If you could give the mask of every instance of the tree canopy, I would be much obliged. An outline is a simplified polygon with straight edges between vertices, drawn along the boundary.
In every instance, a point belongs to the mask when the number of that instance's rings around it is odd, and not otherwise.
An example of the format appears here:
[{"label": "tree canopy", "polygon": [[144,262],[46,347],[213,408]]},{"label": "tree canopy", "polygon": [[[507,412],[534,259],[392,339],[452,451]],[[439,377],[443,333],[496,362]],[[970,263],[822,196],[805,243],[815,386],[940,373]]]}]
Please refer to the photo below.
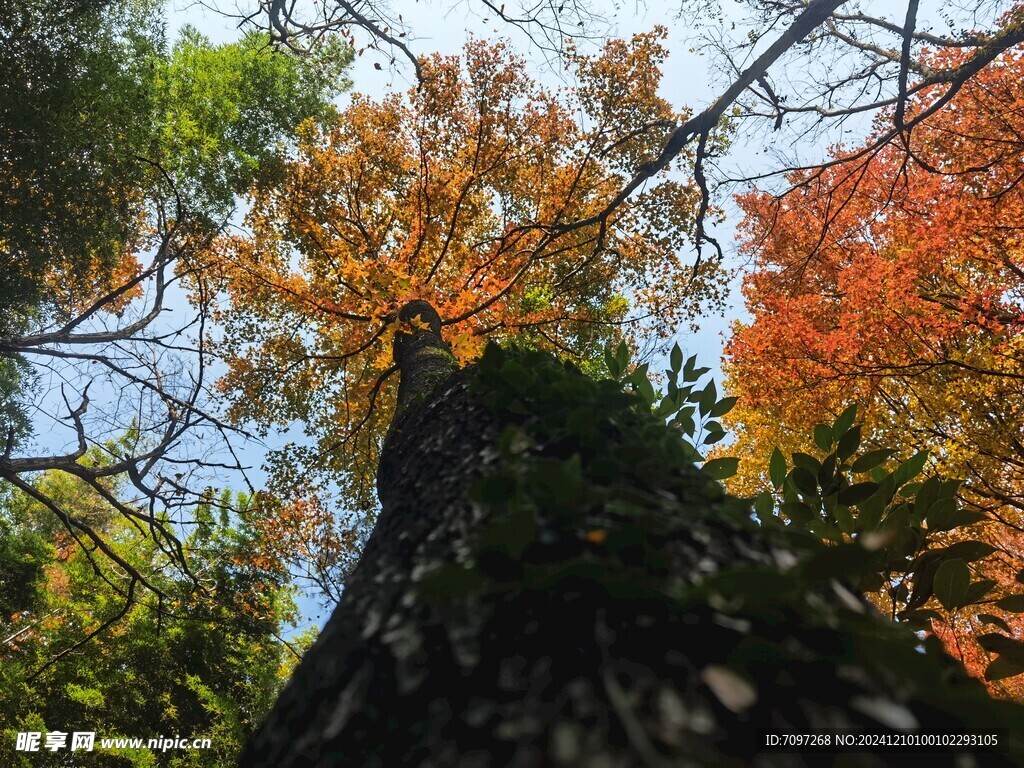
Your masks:
[{"label": "tree canopy", "polygon": [[396,393],[390,343],[402,326],[395,313],[406,302],[423,298],[436,308],[459,361],[473,360],[490,337],[554,349],[577,360],[599,359],[609,340],[665,337],[677,326],[723,299],[724,274],[713,260],[691,266],[680,252],[696,217],[700,195],[694,182],[665,173],[606,220],[565,233],[560,227],[604,210],[635,166],[651,161],[668,126],[681,119],[658,93],[664,29],[627,40],[609,42],[598,55],[572,54],[571,63],[579,85],[556,93],[542,88],[526,74],[524,63],[503,43],[472,42],[461,58],[433,56],[422,60],[423,82],[407,94],[377,101],[358,95],[332,122],[304,124],[296,156],[287,163],[279,184],[255,191],[244,234],[221,239],[211,254],[229,300],[218,317],[225,332],[218,349],[231,368],[219,385],[230,400],[230,417],[266,429],[300,423],[313,444],[290,444],[273,459],[272,487],[286,500],[300,501],[339,482],[350,510],[363,513],[372,508],[374,470]]},{"label": "tree canopy", "polygon": [[187,28],[172,46],[167,43],[160,23],[159,2],[15,3],[4,23],[3,90],[0,95],[4,136],[1,244],[4,259],[5,321],[9,323],[40,302],[62,319],[118,286],[137,269],[136,259],[152,235],[154,206],[167,205],[176,193],[186,210],[168,212],[170,217],[201,215],[216,223],[233,207],[233,195],[248,188],[298,120],[328,112],[324,97],[337,91],[349,55],[339,46],[318,53],[317,65],[270,54],[267,36],[250,32],[238,42],[214,47],[195,29]]},{"label": "tree canopy", "polygon": [[[964,480],[961,496],[966,506],[987,518],[984,537],[999,553],[976,567],[980,575],[1010,587],[1023,564],[1020,554],[1024,487],[1021,469],[1022,348],[1024,267],[1021,257],[1021,77],[1024,60],[1017,52],[986,68],[962,88],[946,108],[922,121],[904,143],[865,153],[866,145],[836,150],[830,164],[790,176],[792,191],[780,197],[757,191],[740,198],[745,212],[743,248],[757,260],[743,287],[752,321],[737,325],[726,348],[729,391],[740,403],[727,418],[738,434],[728,451],[745,458],[735,487],[751,491],[764,483],[773,446],[804,452],[813,425],[856,401],[862,408],[866,441],[877,447],[903,445],[907,451],[931,449],[931,471]],[[987,655],[967,640],[960,652],[976,666],[984,666]],[[957,619],[959,637],[984,632],[982,625],[965,617]],[[994,610],[1005,620],[1017,625],[1019,618]]]}]

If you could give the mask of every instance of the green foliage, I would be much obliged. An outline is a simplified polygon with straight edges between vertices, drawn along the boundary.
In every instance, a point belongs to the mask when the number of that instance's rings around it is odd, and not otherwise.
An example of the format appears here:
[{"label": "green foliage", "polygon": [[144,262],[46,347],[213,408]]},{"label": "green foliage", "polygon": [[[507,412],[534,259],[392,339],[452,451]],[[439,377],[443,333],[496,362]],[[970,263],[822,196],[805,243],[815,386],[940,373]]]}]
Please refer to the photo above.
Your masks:
[{"label": "green foliage", "polygon": [[[960,482],[931,477],[918,481],[928,464],[929,451],[920,451],[894,464],[895,448],[861,449],[861,427],[856,422],[857,406],[847,407],[831,424],[817,424],[811,434],[819,456],[796,452],[789,459],[776,447],[771,454],[768,471],[772,489],[753,498],[753,512],[764,528],[784,527],[807,532],[829,547],[807,563],[807,576],[841,579],[864,593],[884,593],[893,618],[921,629],[946,618],[924,606],[937,604],[947,611],[980,610],[991,604],[1009,612],[1024,613],[1024,594],[1005,594],[994,598],[995,582],[977,575],[979,561],[1000,555],[994,547],[973,537],[970,528],[984,519],[980,513],[962,508],[957,497]],[[693,355],[684,362],[678,345],[671,350],[667,394],[657,393],[649,382],[647,365],[629,368],[629,348],[622,343],[604,359],[610,375],[634,391],[657,418],[665,418],[683,434],[687,456],[696,463],[702,460],[701,446],[719,442],[725,435],[713,417],[727,413],[737,403],[734,397],[718,399],[714,381],[698,387],[697,380],[710,369],[697,367]],[[712,478],[727,479],[737,473],[739,459],[720,456],[705,462],[701,470]],[[1024,666],[1005,654],[992,662],[1000,679],[1024,672]],[[982,612],[989,622],[1011,634],[1005,622]]]},{"label": "green foliage", "polygon": [[0,158],[0,337],[18,332],[40,295],[40,283],[48,263],[65,260],[87,269],[93,264],[108,269],[120,255],[120,245],[128,241],[137,223],[129,188],[136,186],[146,172],[133,155],[145,152],[149,130],[146,63],[154,54],[158,36],[148,17],[152,4],[78,1],[65,3],[26,0],[12,4],[0,18],[0,144],[5,148]]},{"label": "green foliage", "polygon": [[[50,548],[43,537],[35,531],[20,526],[6,508],[5,500],[0,500],[0,617],[8,617],[14,614],[33,610],[40,602],[43,589],[44,569],[50,555]],[[0,492],[6,489],[0,487]]]},{"label": "green foliage", "polygon": [[[147,534],[120,516],[109,515],[99,529],[106,541],[156,584],[166,598],[140,597],[120,619],[49,667],[43,668],[56,654],[75,645],[125,609],[126,581],[106,560],[97,560],[98,573],[86,554],[50,524],[50,514],[23,497],[13,495],[5,506],[5,529],[0,550],[0,578],[5,579],[0,628],[11,640],[0,647],[0,714],[6,730],[0,748],[0,763],[14,766],[26,755],[13,753],[14,731],[96,731],[97,737],[120,736],[147,738],[177,735],[212,739],[212,750],[154,752],[124,749],[117,756],[101,751],[76,753],[75,766],[171,766],[185,768],[233,764],[245,738],[269,709],[294,661],[281,637],[295,616],[289,585],[244,566],[253,541],[244,524],[236,524],[228,508],[244,513],[247,498],[210,494],[198,513],[194,530],[183,542],[195,581],[168,568],[168,557]],[[41,478],[67,507],[88,517],[92,512],[68,502],[90,503],[75,482],[46,476]],[[61,765],[68,752],[31,754],[30,766]],[[291,646],[300,652],[309,638]]]},{"label": "green foliage", "polygon": [[[559,346],[582,371],[591,376],[600,377],[606,374],[608,348],[611,343],[621,343],[621,328],[630,313],[630,302],[623,295],[600,292],[595,296],[583,294],[571,297],[573,312],[589,320],[565,323],[559,341]],[[551,349],[551,337],[544,325],[535,327],[525,326],[501,341],[505,346],[539,349]],[[530,289],[519,303],[520,311],[541,311],[550,307],[557,297],[564,305],[566,296],[556,297],[549,286],[540,286]]]},{"label": "green foliage", "polygon": [[[476,484],[469,493],[477,503],[507,510],[479,535],[477,551],[468,564],[434,572],[423,585],[424,595],[435,595],[455,589],[471,593],[492,584],[492,578],[509,578],[509,587],[558,591],[579,580],[598,581],[617,600],[673,600],[656,584],[668,563],[654,542],[660,540],[661,512],[690,496],[704,499],[707,507],[693,512],[749,525],[744,504],[727,498],[718,482],[694,469],[695,450],[658,410],[659,399],[647,379],[645,365],[625,373],[629,357],[624,345],[608,355],[609,367],[622,378],[595,380],[586,376],[570,363],[560,363],[548,354],[525,350],[504,350],[491,343],[478,364],[470,385],[491,409],[511,415],[518,426],[509,427],[501,437],[499,469]],[[528,564],[556,542],[567,550],[565,559],[533,567]],[[602,552],[612,552],[620,569],[607,569]],[[691,364],[685,375],[695,378],[701,375]],[[588,527],[580,527],[586,510]],[[686,393],[675,392],[686,403]]]},{"label": "green foliage", "polygon": [[[980,561],[1000,555],[994,546],[975,538],[971,528],[984,519],[979,513],[962,508],[956,494],[961,482],[932,476],[919,480],[928,463],[929,453],[922,450],[901,461],[892,461],[898,451],[884,447],[861,451],[861,428],[856,423],[856,406],[849,407],[831,425],[816,425],[813,437],[819,456],[795,452],[788,461],[776,447],[769,463],[769,478],[774,491],[764,492],[754,500],[755,514],[765,528],[784,526],[805,530],[830,545],[824,561],[814,566],[866,593],[882,593],[893,618],[920,629],[945,618],[927,606],[936,604],[948,612],[973,610],[979,622],[989,623],[1009,633],[1008,625],[997,617],[979,611],[991,604],[1009,612],[1024,613],[1024,594],[992,595],[997,583],[978,576]],[[1001,679],[1024,672],[1024,665],[1011,653],[993,661],[986,679]],[[993,640],[992,647],[1006,647]]]},{"label": "green foliage", "polygon": [[[352,53],[336,41],[319,45],[309,56],[296,57],[271,49],[268,36],[252,32],[236,42],[216,46],[191,28],[170,49],[164,35],[162,3],[155,0],[17,0],[0,15],[0,343],[67,320],[128,280],[137,270],[136,256],[151,250],[158,240],[158,225],[179,224],[180,246],[190,238],[196,243],[219,228],[240,195],[252,185],[272,181],[302,121],[332,114],[332,99],[348,84],[343,75]],[[30,431],[23,405],[35,378],[10,344],[0,355],[0,446],[21,441]],[[120,312],[124,305],[113,302],[107,309]]]},{"label": "green foliage", "polygon": [[351,61],[351,53],[334,38],[325,41],[308,57],[299,58],[274,51],[266,34],[250,32],[236,43],[215,46],[194,28],[186,27],[168,55],[155,58],[152,86],[157,130],[156,146],[163,163],[190,206],[217,218],[226,214],[233,205],[233,198],[259,179],[272,178],[291,135],[302,119],[325,119],[335,111],[328,101],[348,84],[343,74]]},{"label": "green foliage", "polygon": [[[419,584],[421,598],[433,602],[477,601],[482,612],[502,600],[524,599],[532,606],[567,595],[593,595],[607,617],[648,613],[666,643],[698,671],[709,662],[746,682],[755,701],[759,690],[774,690],[781,669],[801,695],[813,696],[823,669],[845,668],[853,674],[880,675],[931,712],[943,709],[973,723],[982,709],[1007,713],[943,653],[935,637],[921,643],[906,626],[881,620],[842,585],[889,562],[903,546],[901,526],[875,537],[827,539],[820,531],[859,530],[860,521],[833,514],[816,530],[778,519],[771,503],[759,513],[768,522],[758,525],[745,502],[728,497],[712,475],[728,473],[729,464],[716,460],[697,470],[694,440],[665,419],[677,415],[681,404],[695,403],[708,416],[715,401],[712,387],[692,385],[703,372],[674,354],[673,368],[682,376],[666,405],[631,372],[622,352],[609,352],[609,366],[620,378],[597,381],[543,353],[502,349],[492,344],[469,375],[469,389],[508,424],[500,438],[499,457],[469,492],[487,523],[459,559],[428,574]],[[806,508],[809,522],[841,507],[837,499],[821,500],[821,482],[842,486],[851,461],[838,459],[833,450],[854,425],[838,424],[828,442],[831,458],[806,457],[791,471],[784,464],[781,495]],[[761,561],[735,555],[742,542],[787,556]],[[954,565],[942,590],[952,602],[962,598],[962,572]],[[901,489],[887,472],[865,505],[883,492],[891,503]],[[983,547],[963,547],[955,552],[961,564],[986,554]],[[797,489],[791,477],[797,468],[809,478]],[[945,498],[953,486],[937,486],[933,499]],[[700,643],[684,639],[699,625]],[[694,545],[697,551],[683,557],[677,548]],[[805,631],[815,640],[797,641],[793,636]]]},{"label": "green foliage", "polygon": [[[720,397],[714,380],[710,379],[700,386],[700,381],[711,369],[706,367],[697,367],[695,354],[685,359],[677,343],[669,354],[670,368],[664,372],[666,391],[662,392],[655,389],[650,379],[648,363],[630,367],[630,352],[625,342],[620,342],[615,350],[606,349],[605,362],[607,372],[613,380],[621,382],[640,397],[643,406],[653,411],[655,416],[666,420],[684,437],[683,449],[693,462],[703,462],[706,448],[723,440],[727,434],[717,419],[728,413],[738,401],[735,397]],[[739,463],[730,457],[708,461],[702,466],[705,472],[716,479],[725,479],[735,474]]]},{"label": "green foliage", "polygon": [[303,119],[328,115],[331,100],[347,83],[342,75],[352,56],[336,43],[326,43],[308,58],[293,57],[270,49],[267,36],[250,32],[239,42],[215,46],[192,28],[168,51],[160,18],[160,3],[147,0],[57,3],[23,0],[0,18],[0,142],[4,147],[0,167],[0,338],[17,332],[38,302],[47,300],[44,282],[49,269],[97,276],[114,267],[124,254],[145,244],[145,220],[156,202],[170,200],[169,179],[190,212],[216,223],[231,209],[233,198],[271,168]]},{"label": "green foliage", "polygon": [[29,365],[18,354],[0,358],[0,445],[4,445],[4,451],[9,441],[12,448],[18,447],[32,431],[31,424],[24,411],[25,401],[33,391],[36,379]]}]

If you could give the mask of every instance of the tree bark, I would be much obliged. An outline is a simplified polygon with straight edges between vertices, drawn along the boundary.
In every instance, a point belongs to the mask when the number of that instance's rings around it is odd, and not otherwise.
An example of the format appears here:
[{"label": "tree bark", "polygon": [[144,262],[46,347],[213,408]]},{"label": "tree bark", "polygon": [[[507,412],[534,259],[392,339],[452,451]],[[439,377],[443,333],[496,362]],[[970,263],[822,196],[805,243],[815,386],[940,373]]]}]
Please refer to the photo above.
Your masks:
[{"label": "tree bark", "polygon": [[[478,366],[458,371],[440,336],[440,320],[427,305],[413,308],[430,327],[400,341],[395,353],[402,372],[400,408],[385,444],[377,479],[382,512],[336,610],[241,758],[245,768],[297,768],[301,766],[717,766],[833,764],[894,765],[906,762],[907,751],[784,752],[767,749],[765,735],[843,728],[881,734],[912,726],[958,733],[968,726],[1022,730],[1019,707],[989,700],[982,687],[931,643],[918,653],[913,635],[878,616],[835,580],[823,579],[798,592],[787,586],[803,554],[798,538],[758,528],[742,504],[673,454],[674,434],[622,393],[535,356],[522,359],[495,353]],[[946,749],[927,756],[933,764],[952,765],[969,756]],[[983,755],[983,764],[1013,764],[1005,752]],[[1019,736],[1003,730],[1003,749],[1020,750]]]}]

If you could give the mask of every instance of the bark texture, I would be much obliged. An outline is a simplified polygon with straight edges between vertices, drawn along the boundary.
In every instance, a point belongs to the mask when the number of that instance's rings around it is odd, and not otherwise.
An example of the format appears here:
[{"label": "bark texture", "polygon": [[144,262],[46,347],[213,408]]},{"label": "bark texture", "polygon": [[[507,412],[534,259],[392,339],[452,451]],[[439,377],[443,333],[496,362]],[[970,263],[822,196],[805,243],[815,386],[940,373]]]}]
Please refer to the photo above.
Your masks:
[{"label": "bark texture", "polygon": [[401,416],[410,406],[423,401],[447,378],[458,369],[456,361],[441,335],[441,320],[435,309],[426,301],[418,300],[405,304],[398,313],[398,320],[417,323],[421,326],[415,333],[397,335],[394,344],[394,359],[401,372],[395,415],[392,426],[398,422]]},{"label": "bark texture", "polygon": [[[430,317],[430,328],[395,354],[410,382],[428,382],[429,397],[415,384],[388,437],[377,481],[383,511],[335,612],[242,757],[245,768],[353,766],[707,766],[898,765],[907,762],[906,752],[875,750],[820,753],[771,752],[764,747],[764,732],[805,732],[811,728],[857,728],[874,734],[908,726],[958,732],[968,727],[996,729],[1019,750],[1020,709],[988,699],[983,689],[930,643],[922,654],[909,631],[889,624],[831,578],[798,581],[802,561],[817,551],[797,536],[765,531],[750,521],[746,508],[674,452],[678,437],[610,382],[595,382],[541,355],[514,355],[491,349],[480,364],[437,381],[443,370],[440,339]],[[927,756],[936,765],[1014,764],[1009,753],[968,755],[945,750]],[[417,358],[436,366],[425,374],[407,370]]]}]

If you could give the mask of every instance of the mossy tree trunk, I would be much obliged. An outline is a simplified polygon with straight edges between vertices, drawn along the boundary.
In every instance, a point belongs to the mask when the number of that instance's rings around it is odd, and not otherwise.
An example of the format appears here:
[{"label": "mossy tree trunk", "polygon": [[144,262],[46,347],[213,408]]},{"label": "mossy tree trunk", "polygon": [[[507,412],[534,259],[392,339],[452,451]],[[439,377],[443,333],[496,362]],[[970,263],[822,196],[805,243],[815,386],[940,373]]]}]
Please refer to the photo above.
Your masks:
[{"label": "mossy tree trunk", "polygon": [[[751,521],[747,508],[690,466],[676,435],[614,382],[596,382],[544,355],[489,350],[480,364],[457,373],[432,309],[419,302],[414,310],[430,327],[402,341],[395,353],[403,375],[399,412],[388,437],[377,480],[382,512],[339,605],[243,757],[245,768],[316,766],[551,766],[804,765],[811,753],[772,752],[764,747],[766,733],[802,733],[814,728],[856,728],[875,733],[911,726],[958,732],[970,727],[1024,730],[1018,707],[989,700],[982,687],[928,641],[922,654],[912,633],[879,617],[823,569],[821,545],[782,529],[767,531]],[[834,753],[852,764],[902,765],[906,752]],[[954,752],[928,755],[935,765],[955,764]]]}]

